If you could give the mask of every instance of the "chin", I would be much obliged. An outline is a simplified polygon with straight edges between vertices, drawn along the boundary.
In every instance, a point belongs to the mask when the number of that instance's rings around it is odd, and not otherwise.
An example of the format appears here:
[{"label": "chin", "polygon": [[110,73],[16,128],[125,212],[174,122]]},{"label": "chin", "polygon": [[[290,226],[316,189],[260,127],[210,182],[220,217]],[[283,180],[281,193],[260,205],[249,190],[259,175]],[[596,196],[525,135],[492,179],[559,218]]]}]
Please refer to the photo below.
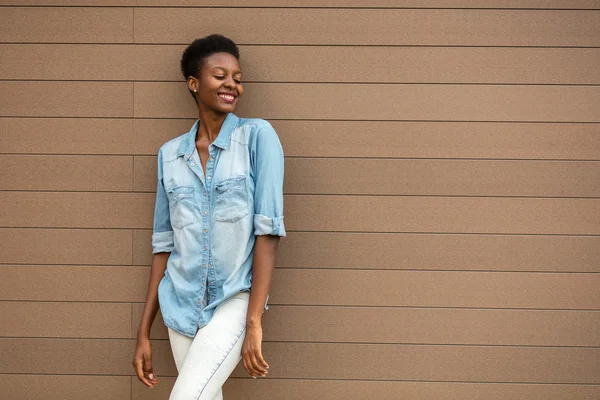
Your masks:
[{"label": "chin", "polygon": [[225,106],[221,106],[217,107],[217,110],[223,113],[233,113],[236,107],[235,108],[235,103],[230,105]]}]

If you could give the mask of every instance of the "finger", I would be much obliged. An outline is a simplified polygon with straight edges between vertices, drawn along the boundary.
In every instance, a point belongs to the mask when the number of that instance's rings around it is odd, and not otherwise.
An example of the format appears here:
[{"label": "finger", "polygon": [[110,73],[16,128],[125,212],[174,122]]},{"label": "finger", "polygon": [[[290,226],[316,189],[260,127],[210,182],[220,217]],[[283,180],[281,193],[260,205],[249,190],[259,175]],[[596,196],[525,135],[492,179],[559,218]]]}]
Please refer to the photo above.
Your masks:
[{"label": "finger", "polygon": [[152,387],[152,384],[145,378],[142,366],[142,360],[136,359],[138,360],[134,360],[133,364],[138,378],[143,384],[149,387]]},{"label": "finger", "polygon": [[151,354],[144,354],[144,357],[143,368],[148,381],[152,383],[152,385],[156,384],[157,380],[152,368],[152,359]]},{"label": "finger", "polygon": [[268,371],[263,367],[261,366],[257,360],[256,354],[252,352],[251,357],[252,366],[253,370],[259,375],[262,376]]},{"label": "finger", "polygon": [[245,354],[242,358],[244,368],[247,372],[247,373],[251,375],[251,372],[248,366],[247,357]]},{"label": "finger", "polygon": [[257,360],[260,364],[262,366],[267,369],[269,368],[269,366],[267,362],[264,359],[261,351],[258,351],[257,354]]},{"label": "finger", "polygon": [[249,375],[255,378],[257,374],[253,371],[249,355],[249,353],[246,353],[243,358],[244,366]]}]

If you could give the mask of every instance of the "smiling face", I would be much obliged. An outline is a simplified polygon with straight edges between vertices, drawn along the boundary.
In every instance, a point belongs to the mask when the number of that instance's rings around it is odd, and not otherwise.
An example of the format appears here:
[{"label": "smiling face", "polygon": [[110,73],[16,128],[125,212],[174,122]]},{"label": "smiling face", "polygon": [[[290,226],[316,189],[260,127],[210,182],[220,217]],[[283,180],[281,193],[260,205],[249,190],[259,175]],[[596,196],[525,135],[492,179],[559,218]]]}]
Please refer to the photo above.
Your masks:
[{"label": "smiling face", "polygon": [[194,91],[200,108],[206,111],[211,111],[217,114],[225,114],[234,111],[236,105],[239,97],[243,94],[242,73],[238,60],[232,55],[228,53],[221,52],[212,54],[205,58],[204,64],[197,77],[188,77],[188,86],[190,90]]}]

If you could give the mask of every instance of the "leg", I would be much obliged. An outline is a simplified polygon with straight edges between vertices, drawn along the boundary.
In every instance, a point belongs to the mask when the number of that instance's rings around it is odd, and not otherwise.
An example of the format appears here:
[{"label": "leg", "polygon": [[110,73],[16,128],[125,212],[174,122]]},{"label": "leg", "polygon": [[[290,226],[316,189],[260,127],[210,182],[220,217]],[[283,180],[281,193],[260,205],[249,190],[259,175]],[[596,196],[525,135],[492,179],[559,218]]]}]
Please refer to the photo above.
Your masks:
[{"label": "leg", "polygon": [[222,398],[222,386],[241,359],[241,350],[245,334],[246,315],[249,297],[249,292],[243,292],[236,295],[218,307],[210,323],[198,331],[191,344],[180,369],[178,376],[169,400],[214,400]]},{"label": "leg", "polygon": [[192,343],[193,339],[167,327],[171,349],[176,366],[177,370],[180,371],[182,367],[186,356]]},{"label": "leg", "polygon": [[[167,327],[169,336],[170,344],[173,356],[176,366],[177,370],[180,371],[191,346],[194,339],[181,334]],[[214,396],[212,400],[223,400],[222,390],[220,389],[216,395]]]}]

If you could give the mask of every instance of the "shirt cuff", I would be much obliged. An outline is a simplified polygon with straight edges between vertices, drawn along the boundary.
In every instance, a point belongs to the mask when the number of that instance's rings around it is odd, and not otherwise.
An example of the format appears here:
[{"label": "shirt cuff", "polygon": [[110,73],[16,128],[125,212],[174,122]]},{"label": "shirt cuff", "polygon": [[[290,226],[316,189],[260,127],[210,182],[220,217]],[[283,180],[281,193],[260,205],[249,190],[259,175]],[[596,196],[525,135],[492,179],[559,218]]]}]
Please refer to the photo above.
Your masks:
[{"label": "shirt cuff", "polygon": [[285,237],[286,233],[284,224],[283,220],[284,216],[272,218],[259,214],[254,214],[254,235],[273,235]]},{"label": "shirt cuff", "polygon": [[172,252],[174,246],[173,231],[167,231],[165,232],[161,232],[153,233],[152,238],[152,242],[153,254],[161,252]]}]

